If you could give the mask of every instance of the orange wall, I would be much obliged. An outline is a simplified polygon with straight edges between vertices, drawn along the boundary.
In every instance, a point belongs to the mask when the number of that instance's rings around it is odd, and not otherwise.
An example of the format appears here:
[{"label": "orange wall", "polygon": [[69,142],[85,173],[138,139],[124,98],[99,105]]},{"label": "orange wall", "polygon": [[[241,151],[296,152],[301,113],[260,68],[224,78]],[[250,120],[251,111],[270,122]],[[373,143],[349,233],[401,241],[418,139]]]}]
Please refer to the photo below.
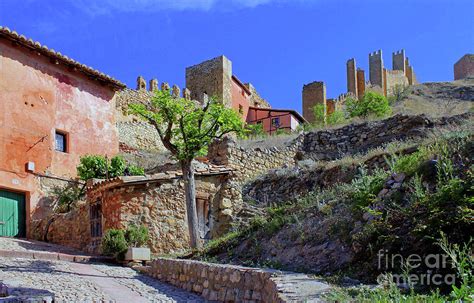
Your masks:
[{"label": "orange wall", "polygon": [[[0,41],[0,187],[25,192],[28,200],[26,212],[31,213],[42,196],[39,190],[39,181],[34,175],[26,172],[25,167],[26,162],[31,161],[35,163],[35,172],[43,174],[48,174],[65,178],[75,177],[80,155],[89,154],[103,154],[112,155],[118,153],[118,141],[114,118],[114,90],[87,78],[76,72],[68,71],[65,67],[51,63],[49,59],[32,51],[13,46],[10,42]],[[69,140],[69,153],[55,152],[54,143],[55,129],[67,132]]]},{"label": "orange wall", "polygon": [[271,120],[275,117],[279,117],[280,121],[280,128],[288,130],[295,130],[299,124],[290,112],[271,111],[260,109],[251,108],[247,117],[247,123],[252,124],[256,124],[259,120],[263,125],[263,127],[266,132],[271,133],[275,132],[277,129],[271,125]]},{"label": "orange wall", "polygon": [[240,84],[233,79],[232,80],[232,108],[238,112],[239,112],[239,105],[241,105],[243,110],[243,114],[242,116],[244,121],[246,118],[248,113],[250,101],[250,95],[244,90]]}]

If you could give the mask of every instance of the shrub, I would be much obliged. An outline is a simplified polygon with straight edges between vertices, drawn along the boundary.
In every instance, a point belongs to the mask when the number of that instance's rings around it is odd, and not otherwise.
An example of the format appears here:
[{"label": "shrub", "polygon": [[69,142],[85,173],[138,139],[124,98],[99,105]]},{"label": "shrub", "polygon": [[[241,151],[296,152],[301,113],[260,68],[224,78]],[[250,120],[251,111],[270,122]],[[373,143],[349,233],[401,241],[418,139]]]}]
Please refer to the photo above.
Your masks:
[{"label": "shrub", "polygon": [[134,176],[138,176],[145,175],[144,168],[132,165],[129,165],[125,170],[125,175]]},{"label": "shrub", "polygon": [[77,172],[79,176],[82,180],[88,180],[92,178],[97,178],[104,179],[108,177],[111,178],[124,175],[144,175],[144,170],[143,168],[131,165],[132,166],[127,166],[125,159],[121,156],[117,156],[113,157],[109,164],[105,157],[101,155],[87,155],[80,158],[80,163],[77,168]]},{"label": "shrub", "polygon": [[337,110],[330,114],[326,114],[326,110],[323,104],[316,104],[313,108],[313,112],[315,119],[314,123],[313,123],[315,127],[320,127],[328,125],[330,126],[333,125],[337,125],[342,123],[346,120],[343,112],[338,110]]},{"label": "shrub", "polygon": [[364,167],[360,167],[360,172],[358,177],[352,180],[351,184],[352,192],[351,197],[353,201],[357,207],[365,207],[371,204],[375,200],[376,196],[382,189],[386,179],[388,175],[388,173],[382,170],[377,170],[371,175],[369,175]]},{"label": "shrub", "polygon": [[249,138],[253,138],[252,139],[264,137],[268,134],[264,131],[263,124],[247,124],[245,127],[244,132],[238,136],[243,139]]},{"label": "shrub", "polygon": [[408,97],[412,91],[412,89],[410,86],[399,84],[397,84],[391,89],[390,94],[388,98],[390,105],[393,105],[401,101],[402,101]]},{"label": "shrub", "polygon": [[313,108],[314,122],[312,123],[316,126],[324,126],[326,122],[325,115],[325,106],[322,104],[316,104]]},{"label": "shrub", "polygon": [[415,174],[418,170],[423,160],[426,160],[421,153],[417,152],[407,155],[400,156],[396,155],[393,155],[389,158],[385,158],[388,164],[391,171],[395,173],[403,173],[409,176]]},{"label": "shrub", "polygon": [[108,229],[102,239],[101,248],[102,246],[102,253],[105,255],[112,256],[119,259],[123,259],[125,253],[129,247],[140,247],[144,245],[148,242],[149,238],[149,234],[147,228],[143,226],[138,226],[131,224],[126,230],[116,229]]},{"label": "shrub", "polygon": [[107,168],[108,170],[107,163],[105,157],[97,155],[87,155],[80,158],[80,163],[77,168],[77,172],[79,176],[82,180],[87,180],[93,178],[105,178],[107,173]]},{"label": "shrub", "polygon": [[109,167],[109,175],[112,177],[120,176],[124,175],[125,170],[127,166],[125,159],[121,156],[116,156],[112,158]]},{"label": "shrub", "polygon": [[391,108],[387,99],[387,98],[382,95],[378,94],[374,92],[366,92],[363,97],[359,100],[353,98],[349,98],[346,102],[346,109],[350,117],[359,117],[366,118],[370,115],[374,115],[377,117],[385,117],[391,113]]},{"label": "shrub", "polygon": [[124,254],[128,247],[127,240],[126,242],[124,231],[117,229],[108,229],[102,239],[102,244],[101,242],[102,249],[102,253],[108,256],[112,256],[116,258],[122,258]]},{"label": "shrub", "polygon": [[76,184],[71,184],[65,187],[53,187],[53,193],[56,197],[56,204],[55,211],[59,213],[69,212],[74,205],[80,198],[84,193],[84,188],[79,186]]},{"label": "shrub", "polygon": [[141,225],[143,226],[130,225],[125,232],[125,238],[129,246],[136,247],[141,247],[147,243],[149,239],[148,229],[145,226]]}]

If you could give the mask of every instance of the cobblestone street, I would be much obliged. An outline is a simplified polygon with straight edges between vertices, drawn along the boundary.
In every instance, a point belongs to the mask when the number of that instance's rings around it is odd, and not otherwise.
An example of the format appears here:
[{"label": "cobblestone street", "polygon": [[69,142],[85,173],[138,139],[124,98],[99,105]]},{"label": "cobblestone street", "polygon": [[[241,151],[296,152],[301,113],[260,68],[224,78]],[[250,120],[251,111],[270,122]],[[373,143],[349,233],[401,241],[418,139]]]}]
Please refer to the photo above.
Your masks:
[{"label": "cobblestone street", "polygon": [[[143,302],[205,302],[204,298],[143,275],[130,268],[103,264],[85,264],[61,261],[51,261],[34,259],[14,258],[8,258],[0,257],[0,281],[7,283],[12,283],[24,289],[28,292],[41,294],[48,293],[53,293],[55,297],[55,302],[124,302],[128,303]],[[0,250],[21,250],[17,247],[19,243],[24,247],[27,242],[30,249],[45,251],[46,244],[14,239],[0,238]],[[56,246],[50,246],[50,248],[61,248]]]}]

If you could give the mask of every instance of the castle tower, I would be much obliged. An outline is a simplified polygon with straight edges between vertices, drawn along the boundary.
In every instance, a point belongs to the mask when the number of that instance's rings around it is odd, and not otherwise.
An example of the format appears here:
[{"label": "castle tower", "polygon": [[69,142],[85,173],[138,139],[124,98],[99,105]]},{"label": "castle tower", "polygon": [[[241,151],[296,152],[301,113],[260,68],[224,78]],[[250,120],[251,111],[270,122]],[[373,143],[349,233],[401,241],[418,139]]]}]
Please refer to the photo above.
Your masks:
[{"label": "castle tower", "polygon": [[458,60],[454,65],[454,80],[458,80],[468,78],[474,78],[474,54],[466,54]]},{"label": "castle tower", "polygon": [[364,95],[365,91],[365,71],[359,68],[357,68],[357,75],[356,73],[357,79],[357,93],[356,97],[359,98],[360,98]]},{"label": "castle tower", "polygon": [[406,63],[405,50],[403,49],[392,53],[392,70],[399,70],[403,71],[404,74],[406,74]]},{"label": "castle tower", "polygon": [[352,58],[347,61],[346,65],[347,73],[347,91],[352,93],[356,96],[358,96],[358,86],[356,68],[356,63],[354,58]]},{"label": "castle tower", "polygon": [[384,87],[383,70],[384,68],[383,63],[382,52],[383,51],[379,50],[369,54],[369,78],[372,85],[376,85],[379,86],[384,92]]},{"label": "castle tower", "polygon": [[326,87],[324,82],[320,81],[316,81],[311,83],[303,85],[302,98],[303,116],[308,122],[313,123],[315,120],[313,108],[316,104],[324,104],[324,112],[326,112],[327,105],[326,102]]},{"label": "castle tower", "polygon": [[146,83],[145,79],[141,76],[140,75],[137,79],[137,88],[135,89],[140,90],[146,90]]},{"label": "castle tower", "polygon": [[205,94],[210,97],[214,97],[223,102],[224,105],[231,107],[232,105],[232,62],[224,56],[221,56],[205,61],[199,64],[186,68],[186,86],[191,92],[191,98],[199,101],[204,102],[203,97]]}]

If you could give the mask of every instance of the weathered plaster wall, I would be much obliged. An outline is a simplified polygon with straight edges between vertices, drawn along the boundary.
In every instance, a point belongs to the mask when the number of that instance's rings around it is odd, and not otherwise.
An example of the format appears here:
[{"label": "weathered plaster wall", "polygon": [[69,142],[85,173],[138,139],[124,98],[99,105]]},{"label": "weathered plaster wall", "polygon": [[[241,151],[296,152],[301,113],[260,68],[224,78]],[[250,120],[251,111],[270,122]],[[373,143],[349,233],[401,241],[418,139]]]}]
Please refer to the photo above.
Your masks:
[{"label": "weathered plaster wall", "polygon": [[234,110],[242,115],[243,119],[248,116],[247,115],[249,110],[250,102],[250,96],[249,94],[236,80],[232,79],[232,107]]},{"label": "weathered plaster wall", "polygon": [[[25,192],[27,197],[27,221],[41,197],[35,175],[25,172],[25,164],[29,161],[35,162],[35,172],[69,178],[75,177],[80,155],[89,154],[103,154],[112,155],[118,153],[118,143],[113,110],[114,104],[114,90],[58,65],[53,64],[50,60],[32,51],[14,46],[10,43],[0,41],[0,101],[0,181],[0,187]],[[68,153],[55,152],[54,140],[56,129],[68,133]]]}]

